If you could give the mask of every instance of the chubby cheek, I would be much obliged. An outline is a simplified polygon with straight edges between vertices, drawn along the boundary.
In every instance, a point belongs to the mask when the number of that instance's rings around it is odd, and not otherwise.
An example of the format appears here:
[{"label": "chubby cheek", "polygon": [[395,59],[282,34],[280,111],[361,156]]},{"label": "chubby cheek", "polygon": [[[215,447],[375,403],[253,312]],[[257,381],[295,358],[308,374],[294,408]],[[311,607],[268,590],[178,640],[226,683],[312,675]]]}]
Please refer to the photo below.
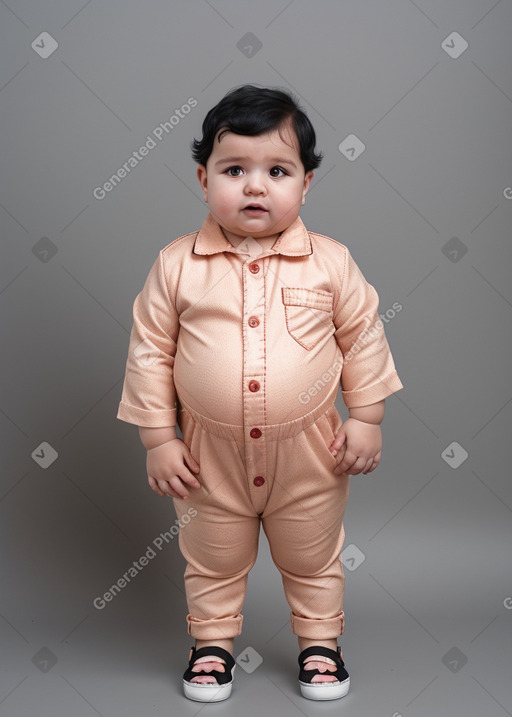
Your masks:
[{"label": "chubby cheek", "polygon": [[275,199],[274,208],[276,212],[284,218],[289,218],[292,222],[294,218],[293,215],[298,215],[301,207],[302,197],[301,193],[288,193]]},{"label": "chubby cheek", "polygon": [[237,197],[239,202],[238,193],[229,185],[220,189],[216,186],[215,190],[209,192],[208,199],[210,205],[215,207],[218,213],[229,214],[235,209]]},{"label": "chubby cheek", "polygon": [[274,199],[282,205],[287,207],[300,206],[302,199],[302,186],[298,184],[292,187],[290,185],[277,187],[277,189],[274,193]]}]

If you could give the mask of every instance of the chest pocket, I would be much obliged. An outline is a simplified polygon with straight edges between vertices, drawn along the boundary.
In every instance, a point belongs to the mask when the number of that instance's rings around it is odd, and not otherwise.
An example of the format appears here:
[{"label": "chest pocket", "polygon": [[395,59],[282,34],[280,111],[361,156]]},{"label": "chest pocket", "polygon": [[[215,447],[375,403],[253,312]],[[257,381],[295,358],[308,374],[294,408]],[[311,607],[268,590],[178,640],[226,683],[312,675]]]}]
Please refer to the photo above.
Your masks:
[{"label": "chest pocket", "polygon": [[307,288],[300,288],[282,287],[282,302],[284,306],[285,319],[288,332],[297,342],[307,350],[310,350],[322,340],[333,334],[335,330],[333,322],[333,294],[327,291]]}]

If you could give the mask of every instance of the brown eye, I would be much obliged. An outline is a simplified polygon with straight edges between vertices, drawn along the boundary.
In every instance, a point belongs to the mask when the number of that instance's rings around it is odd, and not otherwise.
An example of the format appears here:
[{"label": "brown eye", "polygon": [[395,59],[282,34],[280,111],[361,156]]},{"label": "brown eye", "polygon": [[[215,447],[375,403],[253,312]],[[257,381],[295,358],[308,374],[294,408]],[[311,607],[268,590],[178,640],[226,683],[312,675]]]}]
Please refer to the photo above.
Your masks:
[{"label": "brown eye", "polygon": [[270,175],[275,178],[285,175],[286,173],[283,169],[277,166],[273,167],[270,171]]}]

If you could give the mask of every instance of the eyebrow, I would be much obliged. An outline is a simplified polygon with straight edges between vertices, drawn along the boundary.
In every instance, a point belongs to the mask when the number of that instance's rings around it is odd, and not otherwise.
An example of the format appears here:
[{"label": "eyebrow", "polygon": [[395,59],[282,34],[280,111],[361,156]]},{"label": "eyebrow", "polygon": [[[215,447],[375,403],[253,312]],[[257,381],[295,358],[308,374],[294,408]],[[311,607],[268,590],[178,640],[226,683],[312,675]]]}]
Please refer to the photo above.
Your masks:
[{"label": "eyebrow", "polygon": [[[247,159],[244,157],[226,157],[228,158],[223,158],[214,163],[215,168],[219,165],[224,164],[239,163],[244,161]],[[288,160],[280,158],[270,158],[269,163],[280,165],[278,164],[287,164],[297,168],[297,166],[292,160]]]}]

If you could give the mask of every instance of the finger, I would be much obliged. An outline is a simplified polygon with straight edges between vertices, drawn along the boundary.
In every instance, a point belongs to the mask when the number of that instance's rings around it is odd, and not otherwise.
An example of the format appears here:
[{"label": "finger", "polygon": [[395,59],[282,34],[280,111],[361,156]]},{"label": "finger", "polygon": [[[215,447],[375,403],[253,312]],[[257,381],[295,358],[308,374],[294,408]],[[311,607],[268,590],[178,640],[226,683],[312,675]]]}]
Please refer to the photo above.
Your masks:
[{"label": "finger", "polygon": [[376,464],[372,456],[367,462],[362,473],[366,475],[367,474],[376,467]]},{"label": "finger", "polygon": [[369,468],[368,472],[371,472],[377,468],[380,462],[382,452],[380,451],[374,456],[371,467]]},{"label": "finger", "polygon": [[190,453],[189,453],[185,455],[186,464],[193,470],[193,471],[198,472],[200,468],[199,464],[195,459]]},{"label": "finger", "polygon": [[352,465],[353,461],[348,461],[345,455],[345,458],[341,461],[337,465],[335,469],[335,473],[340,474],[348,473],[347,472],[351,465]]},{"label": "finger", "polygon": [[160,488],[164,495],[166,495],[170,497],[173,497],[173,492],[169,484],[166,480],[161,480],[157,481]]},{"label": "finger", "polygon": [[350,468],[347,472],[352,475],[357,475],[362,472],[362,470],[366,467],[367,461],[364,457],[358,457],[357,459]]},{"label": "finger", "polygon": [[346,434],[344,430],[340,429],[340,430],[336,435],[334,440],[331,444],[329,448],[331,452],[337,452],[344,446],[346,451],[345,440],[346,442]]},{"label": "finger", "polygon": [[184,466],[182,470],[180,470],[180,474],[179,478],[183,481],[188,485],[196,489],[200,487],[200,483],[195,475],[194,475]]},{"label": "finger", "polygon": [[349,450],[347,450],[343,458],[339,464],[338,467],[342,473],[347,473],[352,467],[355,463],[357,459],[357,455],[356,455]]},{"label": "finger", "polygon": [[367,462],[366,458],[359,456],[359,457],[352,467],[351,467],[349,471],[350,475],[358,475],[363,472],[363,471],[366,467]]},{"label": "finger", "polygon": [[341,462],[345,457],[347,449],[346,445],[342,445],[338,450],[334,450],[331,446],[330,451],[334,457],[338,459],[338,462]]},{"label": "finger", "polygon": [[164,494],[159,487],[156,481],[152,476],[148,476],[148,482],[152,490],[158,494],[160,496],[164,496]]},{"label": "finger", "polygon": [[173,476],[168,480],[169,488],[172,488],[174,492],[174,497],[181,498],[185,500],[189,498],[189,494],[183,484],[179,476]]},{"label": "finger", "polygon": [[156,480],[156,482],[160,490],[162,495],[174,498],[175,497],[179,497],[175,491],[171,487],[168,481],[164,479]]},{"label": "finger", "polygon": [[379,463],[379,461],[376,461],[374,460],[372,465],[368,472],[372,472],[373,471],[378,467]]}]

